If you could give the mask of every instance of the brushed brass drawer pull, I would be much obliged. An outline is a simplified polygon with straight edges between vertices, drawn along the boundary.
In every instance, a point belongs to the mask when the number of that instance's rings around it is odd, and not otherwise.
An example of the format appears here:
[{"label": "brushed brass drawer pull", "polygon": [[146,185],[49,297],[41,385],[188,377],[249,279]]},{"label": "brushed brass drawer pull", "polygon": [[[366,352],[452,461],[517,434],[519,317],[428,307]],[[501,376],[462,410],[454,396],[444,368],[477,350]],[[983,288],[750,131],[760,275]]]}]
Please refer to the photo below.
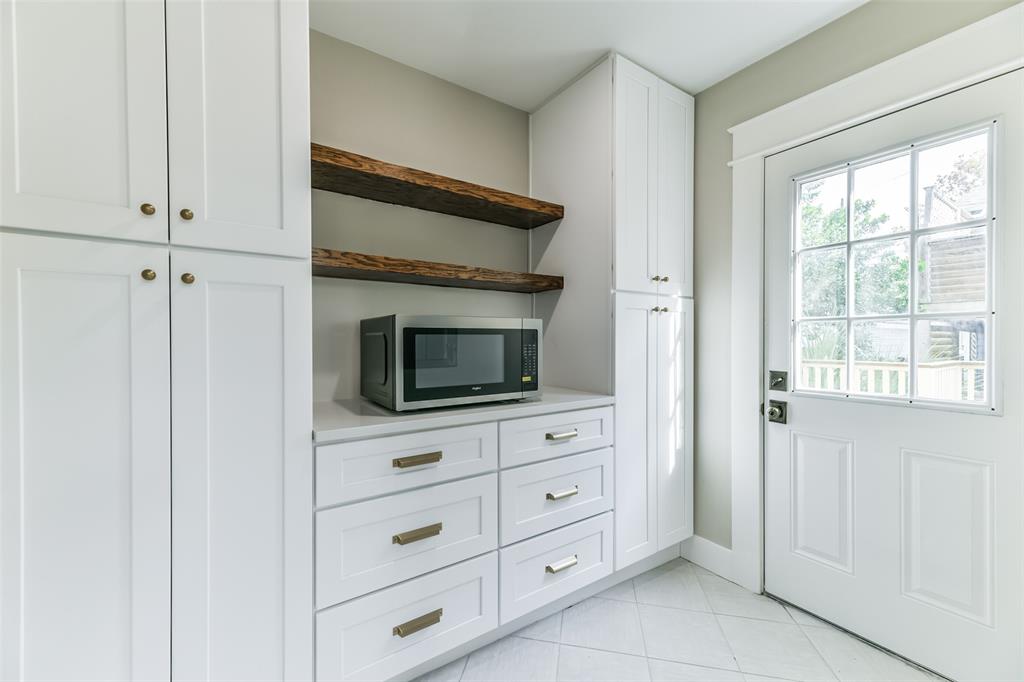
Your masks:
[{"label": "brushed brass drawer pull", "polygon": [[545,573],[556,574],[572,567],[578,564],[578,555],[574,555],[556,563],[547,565],[545,568]]},{"label": "brushed brass drawer pull", "polygon": [[546,493],[546,499],[556,501],[568,498],[577,495],[579,492],[578,484],[572,487],[572,488],[557,492],[550,492]]},{"label": "brushed brass drawer pull", "polygon": [[443,454],[443,450],[417,455],[394,458],[392,461],[393,468],[408,468],[441,461]]},{"label": "brushed brass drawer pull", "polygon": [[405,545],[431,537],[439,535],[442,530],[442,524],[441,522],[420,528],[396,534],[392,536],[392,544]]},{"label": "brushed brass drawer pull", "polygon": [[403,638],[422,630],[426,628],[439,623],[443,614],[443,609],[440,608],[396,626],[392,629],[393,636],[398,636]]},{"label": "brushed brass drawer pull", "polygon": [[578,429],[574,429],[570,431],[559,433],[546,433],[545,437],[546,441],[556,442],[569,440],[578,437],[579,433]]}]

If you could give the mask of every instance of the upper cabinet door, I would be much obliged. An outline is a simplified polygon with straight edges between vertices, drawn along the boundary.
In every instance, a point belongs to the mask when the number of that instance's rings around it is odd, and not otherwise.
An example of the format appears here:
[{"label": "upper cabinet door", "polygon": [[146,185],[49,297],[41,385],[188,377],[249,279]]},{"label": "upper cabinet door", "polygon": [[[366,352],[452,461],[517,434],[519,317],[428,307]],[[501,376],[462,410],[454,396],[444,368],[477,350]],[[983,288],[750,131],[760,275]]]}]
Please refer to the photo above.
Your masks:
[{"label": "upper cabinet door", "polygon": [[658,78],[620,56],[615,56],[614,117],[615,251],[614,256],[615,288],[621,290],[656,293],[658,289],[657,252],[657,186]]},{"label": "upper cabinet door", "polygon": [[659,293],[671,295],[691,297],[693,293],[692,276],[693,204],[693,128],[694,116],[693,97],[661,80],[658,89],[658,147],[657,202],[658,206],[657,229],[657,271],[660,277]]},{"label": "upper cabinet door", "polygon": [[693,399],[693,301],[681,298],[660,297],[660,312],[657,316],[657,383],[656,418],[658,482],[658,549],[664,549],[693,535],[693,458],[692,447]]},{"label": "upper cabinet door", "polygon": [[163,3],[110,0],[102,2],[11,2],[0,3],[0,226],[165,243],[168,236]]},{"label": "upper cabinet door", "polygon": [[172,486],[174,592],[172,610],[174,680],[309,680],[312,676],[313,548],[312,544],[311,281],[308,261],[174,249],[171,257],[173,460]]},{"label": "upper cabinet door", "polygon": [[0,233],[0,519],[0,680],[166,680],[170,674],[170,425],[168,259],[166,247],[7,233]]},{"label": "upper cabinet door", "polygon": [[231,2],[216,0],[167,0],[168,114],[170,153],[170,235],[172,244],[308,258],[310,251],[310,166],[307,3],[290,0]]}]

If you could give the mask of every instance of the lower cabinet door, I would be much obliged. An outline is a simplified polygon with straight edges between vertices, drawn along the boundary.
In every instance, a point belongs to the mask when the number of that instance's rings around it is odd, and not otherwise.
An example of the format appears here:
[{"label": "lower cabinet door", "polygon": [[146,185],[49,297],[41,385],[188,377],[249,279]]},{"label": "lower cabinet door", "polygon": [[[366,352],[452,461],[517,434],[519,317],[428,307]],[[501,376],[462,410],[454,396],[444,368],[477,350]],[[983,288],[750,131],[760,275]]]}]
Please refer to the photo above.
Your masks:
[{"label": "lower cabinet door", "polygon": [[603,514],[522,542],[500,550],[501,596],[501,620],[504,624],[608,575],[613,571],[612,548],[613,511]]},{"label": "lower cabinet door", "polygon": [[658,550],[664,549],[693,536],[693,346],[693,300],[662,297],[662,312],[658,317],[658,398],[657,402],[658,498]]},{"label": "lower cabinet door", "polygon": [[168,679],[170,672],[170,492],[168,255],[166,248],[0,233],[0,520],[0,680],[89,680]]},{"label": "lower cabinet door", "polygon": [[309,679],[312,675],[312,561],[311,324],[311,282],[308,262],[215,253],[171,250],[172,359],[173,669],[175,680],[258,680]]},{"label": "lower cabinet door", "polygon": [[336,680],[377,680],[388,679],[498,627],[498,601],[497,597],[498,565],[496,553],[491,553],[320,612],[316,616],[316,679],[320,682]]}]

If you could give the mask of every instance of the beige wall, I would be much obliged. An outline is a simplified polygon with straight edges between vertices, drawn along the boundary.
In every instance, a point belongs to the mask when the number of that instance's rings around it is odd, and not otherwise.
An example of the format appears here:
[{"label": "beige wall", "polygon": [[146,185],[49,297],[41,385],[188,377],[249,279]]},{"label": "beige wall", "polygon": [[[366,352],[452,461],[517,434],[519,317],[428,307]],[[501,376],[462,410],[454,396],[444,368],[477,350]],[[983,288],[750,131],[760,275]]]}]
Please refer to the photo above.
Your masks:
[{"label": "beige wall", "polygon": [[696,460],[696,533],[719,544],[731,547],[729,344],[724,342],[730,335],[731,173],[726,164],[731,159],[731,140],[727,128],[874,65],[1014,4],[1017,0],[894,1],[874,0],[696,95],[695,114],[695,262],[696,334],[695,446]]},{"label": "beige wall", "polygon": [[[528,193],[528,114],[355,46],[314,31],[310,35],[311,87],[311,131],[313,141],[389,161],[523,194]],[[313,191],[313,244],[320,247],[524,271],[528,266],[528,235],[526,231],[319,191]],[[326,400],[358,396],[358,323],[361,318],[397,313],[530,316],[531,296],[520,294],[323,278],[313,278],[313,328],[314,400]]]}]

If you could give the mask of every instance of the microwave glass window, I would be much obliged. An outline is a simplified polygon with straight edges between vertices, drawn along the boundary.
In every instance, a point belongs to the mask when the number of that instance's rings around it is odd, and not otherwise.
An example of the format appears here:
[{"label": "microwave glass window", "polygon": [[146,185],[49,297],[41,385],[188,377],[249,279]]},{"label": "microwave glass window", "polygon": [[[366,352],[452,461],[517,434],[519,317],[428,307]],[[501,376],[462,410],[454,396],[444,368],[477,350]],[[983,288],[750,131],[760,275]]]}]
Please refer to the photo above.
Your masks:
[{"label": "microwave glass window", "polygon": [[505,339],[503,334],[464,334],[431,333],[427,334],[416,334],[414,354],[415,387],[421,389],[502,383],[505,379]]}]

